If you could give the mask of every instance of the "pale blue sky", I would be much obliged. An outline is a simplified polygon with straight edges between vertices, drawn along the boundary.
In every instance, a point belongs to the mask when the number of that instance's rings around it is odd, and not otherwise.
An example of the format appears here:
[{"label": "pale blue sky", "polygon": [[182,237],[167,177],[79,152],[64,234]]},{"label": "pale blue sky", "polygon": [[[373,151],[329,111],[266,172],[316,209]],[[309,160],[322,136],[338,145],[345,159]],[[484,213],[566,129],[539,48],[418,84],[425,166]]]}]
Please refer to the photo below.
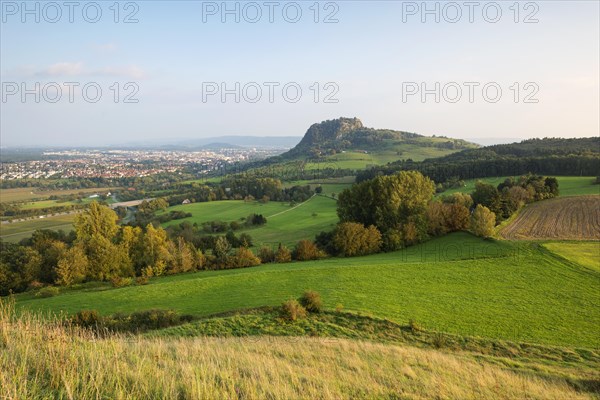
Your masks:
[{"label": "pale blue sky", "polygon": [[[58,23],[46,22],[54,17],[54,11],[40,3],[40,23],[34,22],[34,15],[22,15],[21,2],[2,1],[0,68],[2,84],[1,121],[2,145],[96,145],[165,138],[186,138],[231,135],[302,135],[312,123],[341,116],[360,117],[367,126],[490,141],[505,139],[553,136],[590,136],[599,134],[599,1],[545,1],[520,3],[519,23],[514,23],[513,1],[498,3],[503,15],[497,23],[486,22],[483,15],[484,2],[474,10],[474,23],[468,22],[468,9],[461,5],[462,17],[456,24],[446,21],[442,13],[438,24],[430,14],[423,24],[420,13],[408,15],[413,5],[420,7],[422,2],[362,1],[319,2],[321,23],[314,23],[313,1],[298,2],[303,14],[298,23],[286,22],[281,9],[287,4],[290,18],[295,16],[290,2],[278,2],[273,23],[268,23],[268,8],[259,1],[263,15],[258,23],[248,23],[242,14],[237,24],[231,14],[223,24],[220,14],[203,16],[203,11],[222,2],[178,1],[137,1],[136,23],[126,24],[121,21],[135,8],[123,9],[127,2],[120,2],[119,23],[114,23],[113,1],[98,2],[103,13],[98,23],[85,22],[81,8],[90,2],[80,2],[71,24],[66,6]],[[217,94],[204,103],[202,90],[205,82],[225,83],[232,89],[235,83],[257,82],[262,86],[263,99],[254,104],[242,98],[238,104],[230,94],[223,103]],[[463,91],[463,98],[455,103],[429,95],[423,103],[419,94],[402,99],[407,82],[424,83],[430,88],[456,81]],[[62,86],[63,99],[52,104],[42,95],[38,104],[34,95],[9,94],[23,84],[34,90],[36,84],[76,82],[73,103],[68,102],[67,87]],[[280,90],[288,82],[297,82],[304,92],[297,103],[287,102]],[[96,103],[87,102],[81,95],[81,87],[93,81],[102,89],[102,98]],[[483,99],[481,86],[494,81],[502,90],[502,96],[496,104]],[[137,104],[124,103],[127,81],[138,85]],[[337,103],[325,103],[322,96],[332,91],[323,87],[329,81],[339,88]],[[523,103],[523,96],[533,92],[536,86],[524,86],[528,81],[538,86],[537,103]],[[273,103],[268,102],[268,89],[263,82],[278,82]],[[472,103],[467,100],[468,89],[463,82],[477,82]],[[321,100],[315,104],[310,87],[316,82],[320,88]],[[324,17],[337,8],[336,23],[322,23]],[[523,23],[523,19],[533,11],[539,23]],[[110,88],[116,81],[120,89],[117,104]],[[514,103],[515,81],[519,83],[520,102]],[[454,10],[447,8],[447,19],[454,18]],[[494,19],[494,9],[489,7],[487,17]],[[93,7],[87,15],[94,18]],[[239,2],[240,12],[246,2]]]}]

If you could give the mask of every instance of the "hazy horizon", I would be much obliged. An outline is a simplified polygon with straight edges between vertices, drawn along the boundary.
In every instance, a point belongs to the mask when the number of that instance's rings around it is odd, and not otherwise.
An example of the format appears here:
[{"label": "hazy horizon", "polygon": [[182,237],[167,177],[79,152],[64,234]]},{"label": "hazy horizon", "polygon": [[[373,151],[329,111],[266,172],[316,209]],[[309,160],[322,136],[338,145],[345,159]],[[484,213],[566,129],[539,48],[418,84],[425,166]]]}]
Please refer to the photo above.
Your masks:
[{"label": "hazy horizon", "polygon": [[1,93],[1,146],[103,146],[132,142],[228,136],[302,136],[313,123],[342,116],[360,118],[366,126],[457,138],[483,143],[515,141],[536,137],[588,137],[599,135],[599,3],[558,1],[507,3],[482,2],[475,9],[448,7],[448,3],[431,2],[421,11],[421,2],[326,2],[310,3],[276,2],[277,7],[271,11],[260,3],[227,2],[224,10],[221,2],[120,2],[118,10],[103,2],[99,10],[75,8],[70,22],[68,9],[57,10],[33,2],[26,11],[20,2],[2,2],[0,57]]}]

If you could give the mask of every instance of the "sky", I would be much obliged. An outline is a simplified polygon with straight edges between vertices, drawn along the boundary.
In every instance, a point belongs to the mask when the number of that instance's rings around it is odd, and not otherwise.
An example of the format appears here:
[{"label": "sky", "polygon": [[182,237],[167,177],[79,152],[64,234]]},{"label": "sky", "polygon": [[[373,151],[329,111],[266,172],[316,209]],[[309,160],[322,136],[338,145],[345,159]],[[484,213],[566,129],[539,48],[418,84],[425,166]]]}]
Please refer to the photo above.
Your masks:
[{"label": "sky", "polygon": [[0,120],[1,146],[93,146],[137,142],[175,142],[184,139],[229,135],[302,136],[312,123],[342,117],[359,117],[366,126],[462,138],[482,143],[508,142],[534,137],[579,137],[599,135],[600,10],[598,1],[474,2],[329,1],[268,2],[136,1],[30,2],[1,0],[0,51]]}]

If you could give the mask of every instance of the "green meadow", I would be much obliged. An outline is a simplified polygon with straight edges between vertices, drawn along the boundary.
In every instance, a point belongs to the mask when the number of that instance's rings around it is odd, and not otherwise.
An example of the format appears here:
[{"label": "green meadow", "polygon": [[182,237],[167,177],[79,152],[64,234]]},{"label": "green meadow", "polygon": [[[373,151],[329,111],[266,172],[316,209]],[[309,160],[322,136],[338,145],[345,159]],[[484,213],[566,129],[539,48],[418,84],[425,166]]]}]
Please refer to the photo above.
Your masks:
[{"label": "green meadow", "polygon": [[552,242],[543,244],[544,247],[559,256],[587,268],[600,272],[600,242],[580,242]]},{"label": "green meadow", "polygon": [[304,290],[311,289],[320,292],[327,308],[332,309],[341,304],[346,311],[366,314],[403,324],[412,319],[427,329],[457,334],[533,343],[599,348],[600,344],[597,328],[600,324],[598,284],[599,273],[564,260],[534,243],[483,240],[464,233],[455,233],[402,251],[357,258],[335,258],[311,262],[265,265],[253,268],[221,271],[204,271],[182,275],[155,278],[147,285],[114,289],[106,284],[66,290],[58,296],[41,299],[29,293],[17,295],[17,306],[33,310],[74,313],[82,309],[95,309],[104,314],[136,311],[155,308],[172,309],[197,316],[205,316],[246,308],[277,305],[285,300],[298,297]]},{"label": "green meadow", "polygon": [[265,204],[257,202],[231,201],[221,201],[174,206],[169,208],[168,211],[182,211],[191,213],[192,217],[168,222],[162,226],[176,225],[185,221],[200,224],[210,221],[217,220],[226,222],[239,221],[253,213],[264,215],[267,219],[267,224],[261,227],[244,230],[254,238],[254,245],[269,245],[274,246],[281,243],[292,247],[299,239],[313,239],[320,231],[332,230],[338,220],[336,210],[336,201],[326,196],[315,196],[305,202],[294,206],[280,202],[269,202]]}]

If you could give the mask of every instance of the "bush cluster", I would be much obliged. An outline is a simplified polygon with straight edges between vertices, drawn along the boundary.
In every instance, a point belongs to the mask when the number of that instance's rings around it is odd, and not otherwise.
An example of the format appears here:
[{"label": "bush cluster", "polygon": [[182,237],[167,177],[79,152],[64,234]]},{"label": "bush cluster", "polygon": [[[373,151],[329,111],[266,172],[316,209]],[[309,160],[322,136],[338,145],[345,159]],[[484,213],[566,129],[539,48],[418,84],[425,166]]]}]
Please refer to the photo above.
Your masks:
[{"label": "bush cluster", "polygon": [[322,302],[320,294],[314,291],[307,291],[297,300],[292,299],[284,302],[281,307],[281,318],[288,321],[294,321],[305,318],[308,313],[318,313],[322,311]]},{"label": "bush cluster", "polygon": [[82,310],[75,315],[68,321],[74,325],[98,331],[121,332],[129,332],[136,333],[175,326],[192,321],[193,317],[189,315],[182,315],[172,310],[165,310],[155,309],[136,312],[129,314],[119,313],[105,317],[101,316],[96,310]]}]

